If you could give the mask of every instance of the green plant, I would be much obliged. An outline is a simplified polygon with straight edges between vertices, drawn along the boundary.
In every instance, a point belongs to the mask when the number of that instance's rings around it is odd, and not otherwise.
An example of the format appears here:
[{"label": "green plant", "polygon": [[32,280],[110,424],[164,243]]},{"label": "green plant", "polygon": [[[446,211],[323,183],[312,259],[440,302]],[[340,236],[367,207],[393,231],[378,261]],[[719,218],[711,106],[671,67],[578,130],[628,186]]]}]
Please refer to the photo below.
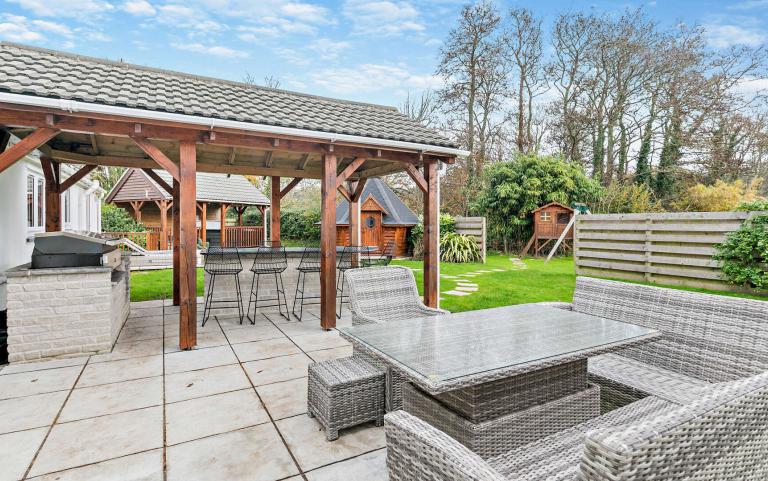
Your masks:
[{"label": "green plant", "polygon": [[768,199],[763,198],[761,199],[757,199],[750,202],[744,202],[738,205],[735,210],[740,211],[768,211]]},{"label": "green plant", "polygon": [[104,204],[102,207],[102,231],[107,232],[143,232],[147,230],[145,226],[131,217],[129,213],[124,209],[113,204]]},{"label": "green plant", "polygon": [[[419,258],[423,257],[423,233],[424,235],[423,223],[419,223],[411,229],[409,240],[412,247],[413,257],[415,258]],[[440,214],[440,236],[442,237],[446,234],[455,232],[455,220],[450,214]]]},{"label": "green plant", "polygon": [[604,189],[602,197],[589,208],[592,213],[631,213],[660,212],[664,210],[660,202],[656,200],[653,193],[646,183],[639,184],[623,182],[615,182]]},{"label": "green plant", "polygon": [[759,215],[745,222],[737,231],[731,232],[723,243],[717,245],[714,259],[721,262],[721,268],[726,277],[732,284],[764,290],[768,288],[768,215]]},{"label": "green plant", "polygon": [[475,261],[481,259],[481,255],[477,244],[473,238],[465,235],[458,234],[454,232],[450,232],[441,237],[440,244],[441,260],[445,262],[458,263],[465,263]]}]

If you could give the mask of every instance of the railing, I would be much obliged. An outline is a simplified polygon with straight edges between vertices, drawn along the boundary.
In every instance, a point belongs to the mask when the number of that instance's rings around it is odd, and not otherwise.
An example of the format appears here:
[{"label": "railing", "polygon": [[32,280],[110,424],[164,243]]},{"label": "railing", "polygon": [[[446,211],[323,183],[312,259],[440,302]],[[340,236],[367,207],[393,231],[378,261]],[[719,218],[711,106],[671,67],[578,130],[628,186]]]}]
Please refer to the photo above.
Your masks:
[{"label": "railing", "polygon": [[262,244],[264,240],[264,231],[263,227],[247,226],[227,226],[225,232],[226,232],[224,246],[227,247],[254,247]]},{"label": "railing", "polygon": [[[139,246],[148,250],[147,247],[149,243],[150,231],[146,231],[144,232],[103,232],[103,235],[116,239],[125,238],[138,245]],[[119,245],[120,250],[131,250],[123,245]]]}]

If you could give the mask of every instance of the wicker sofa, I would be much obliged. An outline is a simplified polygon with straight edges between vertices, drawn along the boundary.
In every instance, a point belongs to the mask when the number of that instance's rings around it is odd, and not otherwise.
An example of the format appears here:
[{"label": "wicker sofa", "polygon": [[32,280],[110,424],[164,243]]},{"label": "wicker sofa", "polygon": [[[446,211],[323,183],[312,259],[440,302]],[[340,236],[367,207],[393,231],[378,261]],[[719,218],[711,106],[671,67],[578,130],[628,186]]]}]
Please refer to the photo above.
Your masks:
[{"label": "wicker sofa", "polygon": [[[346,275],[353,325],[362,325],[446,314],[448,311],[427,307],[420,299],[412,270],[402,266],[387,266],[385,267],[372,267],[349,270]],[[386,366],[362,350],[354,349],[353,356],[362,358],[369,363],[386,371],[386,405],[387,411],[402,409],[402,389],[405,379],[402,374]]]},{"label": "wicker sofa", "polygon": [[585,481],[646,481],[650,480],[755,481],[768,479],[768,372],[748,379],[705,386],[696,401],[684,406],[651,396],[566,430],[485,460],[446,434],[404,411],[391,412],[385,416],[387,444],[387,463],[390,481],[432,480],[437,481],[544,481],[576,480]]},{"label": "wicker sofa", "polygon": [[552,303],[556,307],[658,329],[663,333],[662,340],[623,350],[616,354],[606,354],[589,359],[590,381],[600,385],[604,412],[651,395],[680,404],[685,404],[697,399],[710,384],[735,380],[768,371],[768,302],[706,294],[583,277],[578,277],[572,304]]}]

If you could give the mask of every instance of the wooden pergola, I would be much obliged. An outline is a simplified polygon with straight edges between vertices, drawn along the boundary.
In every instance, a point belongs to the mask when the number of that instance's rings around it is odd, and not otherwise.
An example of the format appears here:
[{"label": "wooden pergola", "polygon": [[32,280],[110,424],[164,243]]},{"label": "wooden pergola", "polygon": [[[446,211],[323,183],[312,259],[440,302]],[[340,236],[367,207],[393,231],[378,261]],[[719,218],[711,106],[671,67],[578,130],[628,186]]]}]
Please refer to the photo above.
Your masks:
[{"label": "wooden pergola", "polygon": [[[321,179],[321,327],[334,328],[336,320],[336,200],[338,191],[349,201],[351,244],[360,244],[360,197],[367,178],[405,171],[424,194],[424,300],[427,305],[438,306],[438,163],[451,163],[463,152],[452,147],[296,128],[282,128],[250,122],[226,121],[210,116],[180,114],[70,100],[66,101],[4,92],[0,80],[0,125],[23,139],[0,154],[0,173],[35,149],[40,150],[47,179],[46,186],[46,231],[60,231],[60,193],[97,166],[118,166],[145,169],[163,168],[173,177],[173,184],[162,186],[171,192],[173,200],[173,239],[174,305],[179,305],[180,347],[188,350],[196,345],[196,171],[268,176],[272,178],[270,238],[273,243],[280,243],[280,200],[303,179]],[[56,175],[60,163],[84,165],[77,173],[65,180]],[[389,110],[371,114],[402,117]],[[293,179],[282,189],[280,181],[284,176]],[[398,122],[414,122],[404,118]]]}]

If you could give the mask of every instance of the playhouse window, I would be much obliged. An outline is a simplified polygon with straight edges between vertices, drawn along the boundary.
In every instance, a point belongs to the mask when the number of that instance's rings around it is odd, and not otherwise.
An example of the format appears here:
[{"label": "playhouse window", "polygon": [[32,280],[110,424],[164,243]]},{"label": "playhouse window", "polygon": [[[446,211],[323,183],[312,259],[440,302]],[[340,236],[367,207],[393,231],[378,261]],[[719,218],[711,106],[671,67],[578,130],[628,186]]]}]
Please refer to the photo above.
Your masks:
[{"label": "playhouse window", "polygon": [[557,223],[560,224],[568,224],[570,220],[570,214],[568,213],[558,213],[557,216]]},{"label": "playhouse window", "polygon": [[542,212],[540,215],[540,220],[543,222],[550,222],[551,220],[551,213],[547,212]]}]

